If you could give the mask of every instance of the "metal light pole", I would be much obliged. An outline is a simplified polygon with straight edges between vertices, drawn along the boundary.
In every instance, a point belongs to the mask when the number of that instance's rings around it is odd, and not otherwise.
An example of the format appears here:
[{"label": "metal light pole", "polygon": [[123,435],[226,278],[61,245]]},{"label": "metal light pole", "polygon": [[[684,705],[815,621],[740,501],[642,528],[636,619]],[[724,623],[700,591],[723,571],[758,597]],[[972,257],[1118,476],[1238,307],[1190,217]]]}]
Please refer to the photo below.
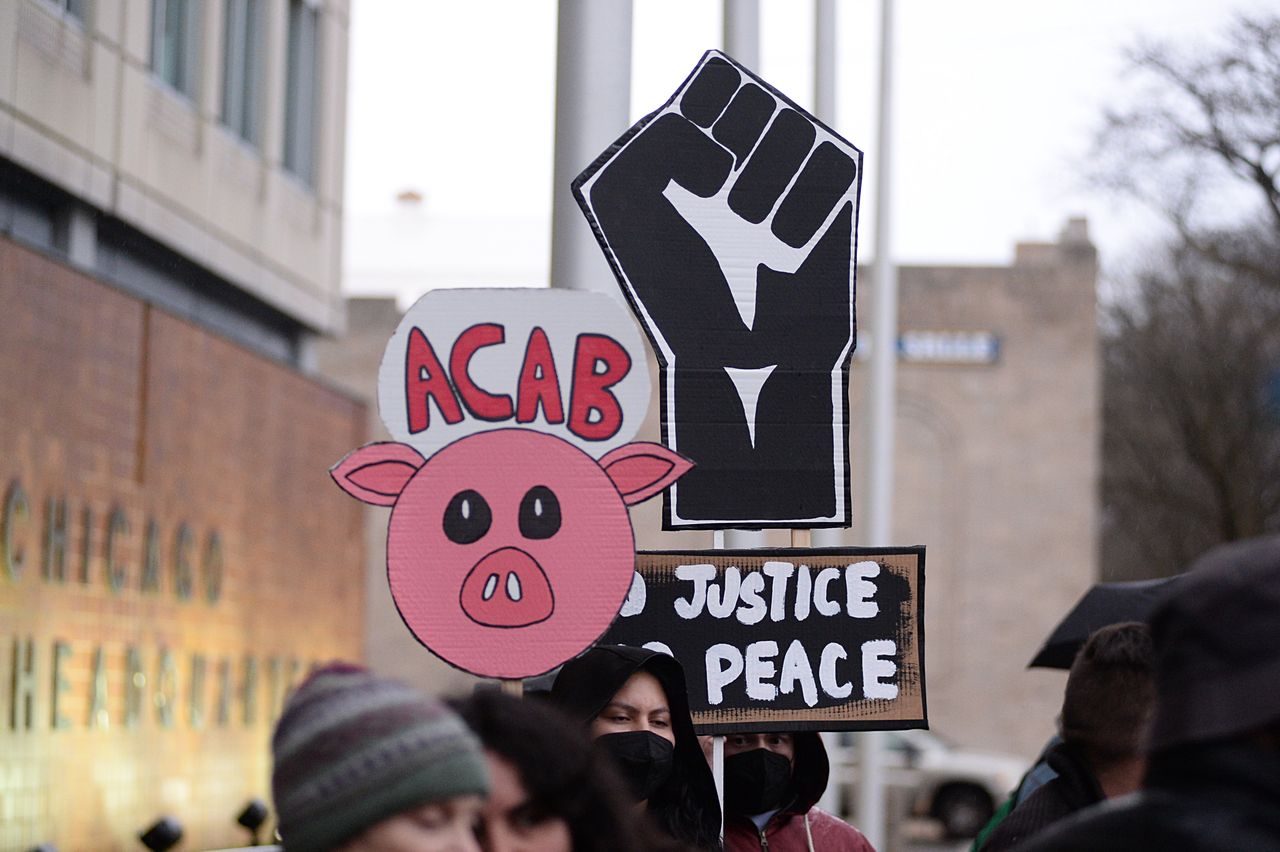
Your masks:
[{"label": "metal light pole", "polygon": [[[815,0],[813,40],[814,50],[813,98],[814,116],[832,128],[837,127],[836,84],[836,17],[835,0]],[[817,547],[836,547],[846,544],[844,530],[835,528],[813,530],[813,544]],[[833,804],[835,793],[832,789],[824,799],[823,807]]]},{"label": "metal light pole", "polygon": [[835,127],[836,111],[836,11],[835,0],[815,0],[814,23],[814,115],[830,126]]},{"label": "metal light pole", "polygon": [[[835,0],[815,0],[814,7],[813,47],[814,51],[813,86],[813,110],[816,117],[830,127],[837,128],[836,79],[836,15]],[[845,531],[837,528],[813,530],[812,542],[815,547],[837,547],[846,544]],[[830,782],[818,804],[826,811],[835,812],[839,805],[839,784]],[[837,739],[833,734],[823,733],[823,738],[829,753],[838,753],[839,747]]]},{"label": "metal light pole", "polygon": [[[814,0],[813,9],[813,114],[830,127],[836,127],[836,0]],[[813,543],[816,548],[834,548],[846,544],[844,530],[813,530]],[[835,812],[840,804],[840,786],[832,779],[818,804],[823,810]],[[835,734],[823,733],[823,742],[827,742],[827,753],[841,750]],[[849,448],[845,448],[846,458],[849,457]]]},{"label": "metal light pole", "polygon": [[[760,36],[759,25],[759,0],[723,0],[722,12],[723,30],[723,50],[730,56],[750,69],[759,73]],[[724,545],[731,548],[753,548],[765,546],[765,537],[763,531],[741,530],[726,530],[723,539]]]},{"label": "metal light pole", "polygon": [[760,48],[759,27],[759,0],[723,0],[723,50],[737,61],[759,74],[759,52]]},{"label": "metal light pole", "polygon": [[616,293],[613,276],[584,217],[580,213],[570,191],[570,182],[629,126],[632,0],[560,0],[558,7],[556,101],[551,269],[551,282],[554,287]]},{"label": "metal light pole", "polygon": [[[875,290],[869,394],[870,421],[868,435],[866,522],[868,545],[889,546],[892,530],[892,522],[895,400],[897,356],[898,298],[897,274],[891,258],[892,49],[893,37],[893,0],[881,0],[880,68],[877,143],[875,152],[877,184],[875,211],[876,230],[874,272]],[[861,735],[858,811],[859,826],[873,846],[883,848],[886,838],[882,732],[869,732]]]}]

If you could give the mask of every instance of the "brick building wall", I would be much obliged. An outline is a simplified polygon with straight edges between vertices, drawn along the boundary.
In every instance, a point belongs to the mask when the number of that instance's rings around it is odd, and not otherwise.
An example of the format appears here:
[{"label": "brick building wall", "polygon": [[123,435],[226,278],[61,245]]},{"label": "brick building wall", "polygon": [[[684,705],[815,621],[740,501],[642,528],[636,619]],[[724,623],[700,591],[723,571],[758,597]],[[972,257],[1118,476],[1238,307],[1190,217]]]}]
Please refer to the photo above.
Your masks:
[{"label": "brick building wall", "polygon": [[326,470],[364,436],[366,411],[361,403],[12,242],[0,241],[0,550],[0,849],[25,849],[46,842],[63,849],[134,849],[138,832],[164,813],[184,823],[186,849],[242,844],[248,836],[233,820],[251,796],[269,801],[269,735],[285,693],[316,660],[363,657],[363,518],[360,508],[331,485]]}]

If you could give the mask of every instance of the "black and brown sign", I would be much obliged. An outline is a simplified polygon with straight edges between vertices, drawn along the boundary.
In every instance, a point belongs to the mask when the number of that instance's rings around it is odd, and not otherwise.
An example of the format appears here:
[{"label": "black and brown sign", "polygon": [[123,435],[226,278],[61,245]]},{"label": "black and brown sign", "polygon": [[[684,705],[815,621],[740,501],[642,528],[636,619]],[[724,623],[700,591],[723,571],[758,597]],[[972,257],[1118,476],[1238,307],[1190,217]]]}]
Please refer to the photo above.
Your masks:
[{"label": "black and brown sign", "polygon": [[637,574],[626,603],[603,642],[645,646],[672,653],[684,666],[694,722],[700,734],[777,730],[865,730],[927,727],[924,669],[924,547],[669,552],[639,552]]}]

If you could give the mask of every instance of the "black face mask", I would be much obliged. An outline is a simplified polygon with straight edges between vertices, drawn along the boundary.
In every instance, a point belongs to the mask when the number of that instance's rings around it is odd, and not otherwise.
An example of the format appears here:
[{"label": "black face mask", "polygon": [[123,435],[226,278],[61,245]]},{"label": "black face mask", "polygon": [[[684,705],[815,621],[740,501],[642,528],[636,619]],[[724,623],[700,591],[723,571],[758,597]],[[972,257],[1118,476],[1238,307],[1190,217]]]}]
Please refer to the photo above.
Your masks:
[{"label": "black face mask", "polygon": [[670,741],[649,731],[629,731],[600,736],[595,741],[595,746],[609,754],[635,801],[644,801],[659,789],[672,773],[674,762],[674,747]]},{"label": "black face mask", "polygon": [[755,815],[778,809],[787,802],[792,794],[792,766],[787,757],[762,748],[736,754],[724,760],[725,784],[725,807],[728,812],[744,815]]}]

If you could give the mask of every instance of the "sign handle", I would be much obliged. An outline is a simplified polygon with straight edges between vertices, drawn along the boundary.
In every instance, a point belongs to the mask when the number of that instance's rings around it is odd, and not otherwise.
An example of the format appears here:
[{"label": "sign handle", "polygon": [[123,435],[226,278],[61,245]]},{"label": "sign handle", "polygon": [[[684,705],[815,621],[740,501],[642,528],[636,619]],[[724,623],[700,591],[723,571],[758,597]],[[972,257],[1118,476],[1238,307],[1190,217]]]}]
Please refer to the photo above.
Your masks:
[{"label": "sign handle", "polygon": [[500,688],[502,692],[519,698],[523,698],[524,684],[523,679],[504,679],[500,680]]},{"label": "sign handle", "polygon": [[725,736],[716,734],[712,739],[712,769],[715,786],[720,805],[720,825],[719,834],[721,842],[723,842],[725,817],[724,808],[724,748]]},{"label": "sign handle", "polygon": [[[720,807],[720,817],[719,838],[723,844],[725,815],[724,810],[724,735],[713,735],[712,743],[711,767],[718,800]],[[714,550],[723,550],[725,546],[725,534],[723,530],[718,529],[713,531],[712,540],[712,546]]]},{"label": "sign handle", "polygon": [[806,528],[804,529],[790,529],[791,548],[807,548],[811,547],[812,539],[812,531]]}]

